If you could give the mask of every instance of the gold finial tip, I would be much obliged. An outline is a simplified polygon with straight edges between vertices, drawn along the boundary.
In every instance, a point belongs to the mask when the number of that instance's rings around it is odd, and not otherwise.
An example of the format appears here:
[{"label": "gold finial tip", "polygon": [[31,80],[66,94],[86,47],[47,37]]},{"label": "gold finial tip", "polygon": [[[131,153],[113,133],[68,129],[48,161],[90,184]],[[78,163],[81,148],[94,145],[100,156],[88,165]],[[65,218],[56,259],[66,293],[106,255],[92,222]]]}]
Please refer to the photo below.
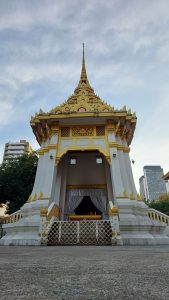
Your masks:
[{"label": "gold finial tip", "polygon": [[82,64],[81,79],[79,80],[83,80],[84,83],[87,79],[87,76],[85,64],[85,56],[84,45],[84,41],[83,43],[83,47],[82,60]]},{"label": "gold finial tip", "polygon": [[83,64],[85,59],[84,46],[84,41],[83,43]]}]

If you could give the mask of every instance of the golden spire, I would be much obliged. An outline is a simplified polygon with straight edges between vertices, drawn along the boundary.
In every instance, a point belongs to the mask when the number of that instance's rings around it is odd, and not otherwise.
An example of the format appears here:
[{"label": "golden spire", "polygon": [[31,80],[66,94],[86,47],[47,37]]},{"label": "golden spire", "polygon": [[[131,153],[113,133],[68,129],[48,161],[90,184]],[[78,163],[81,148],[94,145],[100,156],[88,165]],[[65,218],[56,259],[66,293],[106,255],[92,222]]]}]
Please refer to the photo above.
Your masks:
[{"label": "golden spire", "polygon": [[82,61],[82,65],[80,79],[76,88],[75,89],[73,94],[69,97],[67,101],[51,110],[50,113],[55,114],[73,113],[77,113],[78,116],[79,114],[80,113],[88,112],[101,113],[110,112],[114,112],[114,108],[109,105],[100,99],[95,93],[93,88],[91,87],[87,77],[87,75],[85,63],[85,59],[84,42],[83,44]]},{"label": "golden spire", "polygon": [[90,92],[94,93],[94,91],[91,87],[88,80],[87,75],[85,63],[85,57],[84,44],[83,42],[83,47],[82,62],[82,66],[80,79],[78,85],[74,91],[75,95],[76,94],[82,91],[83,88],[83,91],[87,89],[89,91],[90,89]]},{"label": "golden spire", "polygon": [[83,44],[83,48],[82,63],[81,77],[81,81],[86,83],[87,79],[87,76],[85,64],[85,57],[84,46],[84,42]]}]

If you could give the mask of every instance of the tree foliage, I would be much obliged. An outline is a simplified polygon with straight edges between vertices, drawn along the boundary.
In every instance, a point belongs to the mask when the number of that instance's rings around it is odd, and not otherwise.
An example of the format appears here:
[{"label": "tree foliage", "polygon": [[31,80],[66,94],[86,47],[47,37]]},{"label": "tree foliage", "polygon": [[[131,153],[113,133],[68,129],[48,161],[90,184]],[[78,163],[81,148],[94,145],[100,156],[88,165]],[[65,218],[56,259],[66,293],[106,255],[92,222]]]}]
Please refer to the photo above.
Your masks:
[{"label": "tree foliage", "polygon": [[158,200],[154,201],[153,200],[150,204],[149,202],[149,207],[153,208],[159,211],[168,215],[169,215],[169,193],[167,193],[162,195],[161,195]]},{"label": "tree foliage", "polygon": [[2,164],[0,168],[0,203],[8,203],[8,213],[12,213],[18,210],[27,200],[32,190],[34,182],[36,171],[38,158],[35,152],[30,154],[25,154],[16,160],[12,160],[5,164]]}]

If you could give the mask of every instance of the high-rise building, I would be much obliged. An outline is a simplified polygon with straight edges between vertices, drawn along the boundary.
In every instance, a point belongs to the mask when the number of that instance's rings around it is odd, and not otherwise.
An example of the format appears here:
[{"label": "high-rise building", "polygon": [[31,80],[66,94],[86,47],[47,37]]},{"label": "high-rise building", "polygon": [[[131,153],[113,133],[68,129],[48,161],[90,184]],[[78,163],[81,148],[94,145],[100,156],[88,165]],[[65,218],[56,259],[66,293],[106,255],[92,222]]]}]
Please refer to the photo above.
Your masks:
[{"label": "high-rise building", "polygon": [[140,191],[140,193],[142,197],[143,198],[150,201],[158,199],[160,195],[161,195],[167,192],[166,185],[166,184],[163,178],[161,177],[164,175],[163,170],[161,167],[162,166],[145,166],[143,167],[143,171],[144,175],[139,179]]},{"label": "high-rise building", "polygon": [[16,159],[26,153],[31,153],[33,151],[31,145],[25,140],[21,140],[18,142],[9,142],[5,144],[3,159],[3,163],[7,163],[10,159]]}]

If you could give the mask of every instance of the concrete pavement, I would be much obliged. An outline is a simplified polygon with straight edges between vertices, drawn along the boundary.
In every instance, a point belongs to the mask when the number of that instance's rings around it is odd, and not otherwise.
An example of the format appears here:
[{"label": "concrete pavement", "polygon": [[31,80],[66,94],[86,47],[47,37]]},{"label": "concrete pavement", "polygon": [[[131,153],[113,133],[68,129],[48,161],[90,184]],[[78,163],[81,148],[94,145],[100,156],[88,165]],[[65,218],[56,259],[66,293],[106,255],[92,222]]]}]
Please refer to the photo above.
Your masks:
[{"label": "concrete pavement", "polygon": [[5,300],[18,300],[22,299],[27,300],[37,299],[40,300],[45,299],[49,300],[58,299],[68,299],[73,300],[80,299],[132,299],[136,300],[143,299],[162,299],[169,299],[169,246],[149,247],[116,247],[108,246],[104,247],[94,246],[41,247],[10,247],[0,246],[0,299]]}]

